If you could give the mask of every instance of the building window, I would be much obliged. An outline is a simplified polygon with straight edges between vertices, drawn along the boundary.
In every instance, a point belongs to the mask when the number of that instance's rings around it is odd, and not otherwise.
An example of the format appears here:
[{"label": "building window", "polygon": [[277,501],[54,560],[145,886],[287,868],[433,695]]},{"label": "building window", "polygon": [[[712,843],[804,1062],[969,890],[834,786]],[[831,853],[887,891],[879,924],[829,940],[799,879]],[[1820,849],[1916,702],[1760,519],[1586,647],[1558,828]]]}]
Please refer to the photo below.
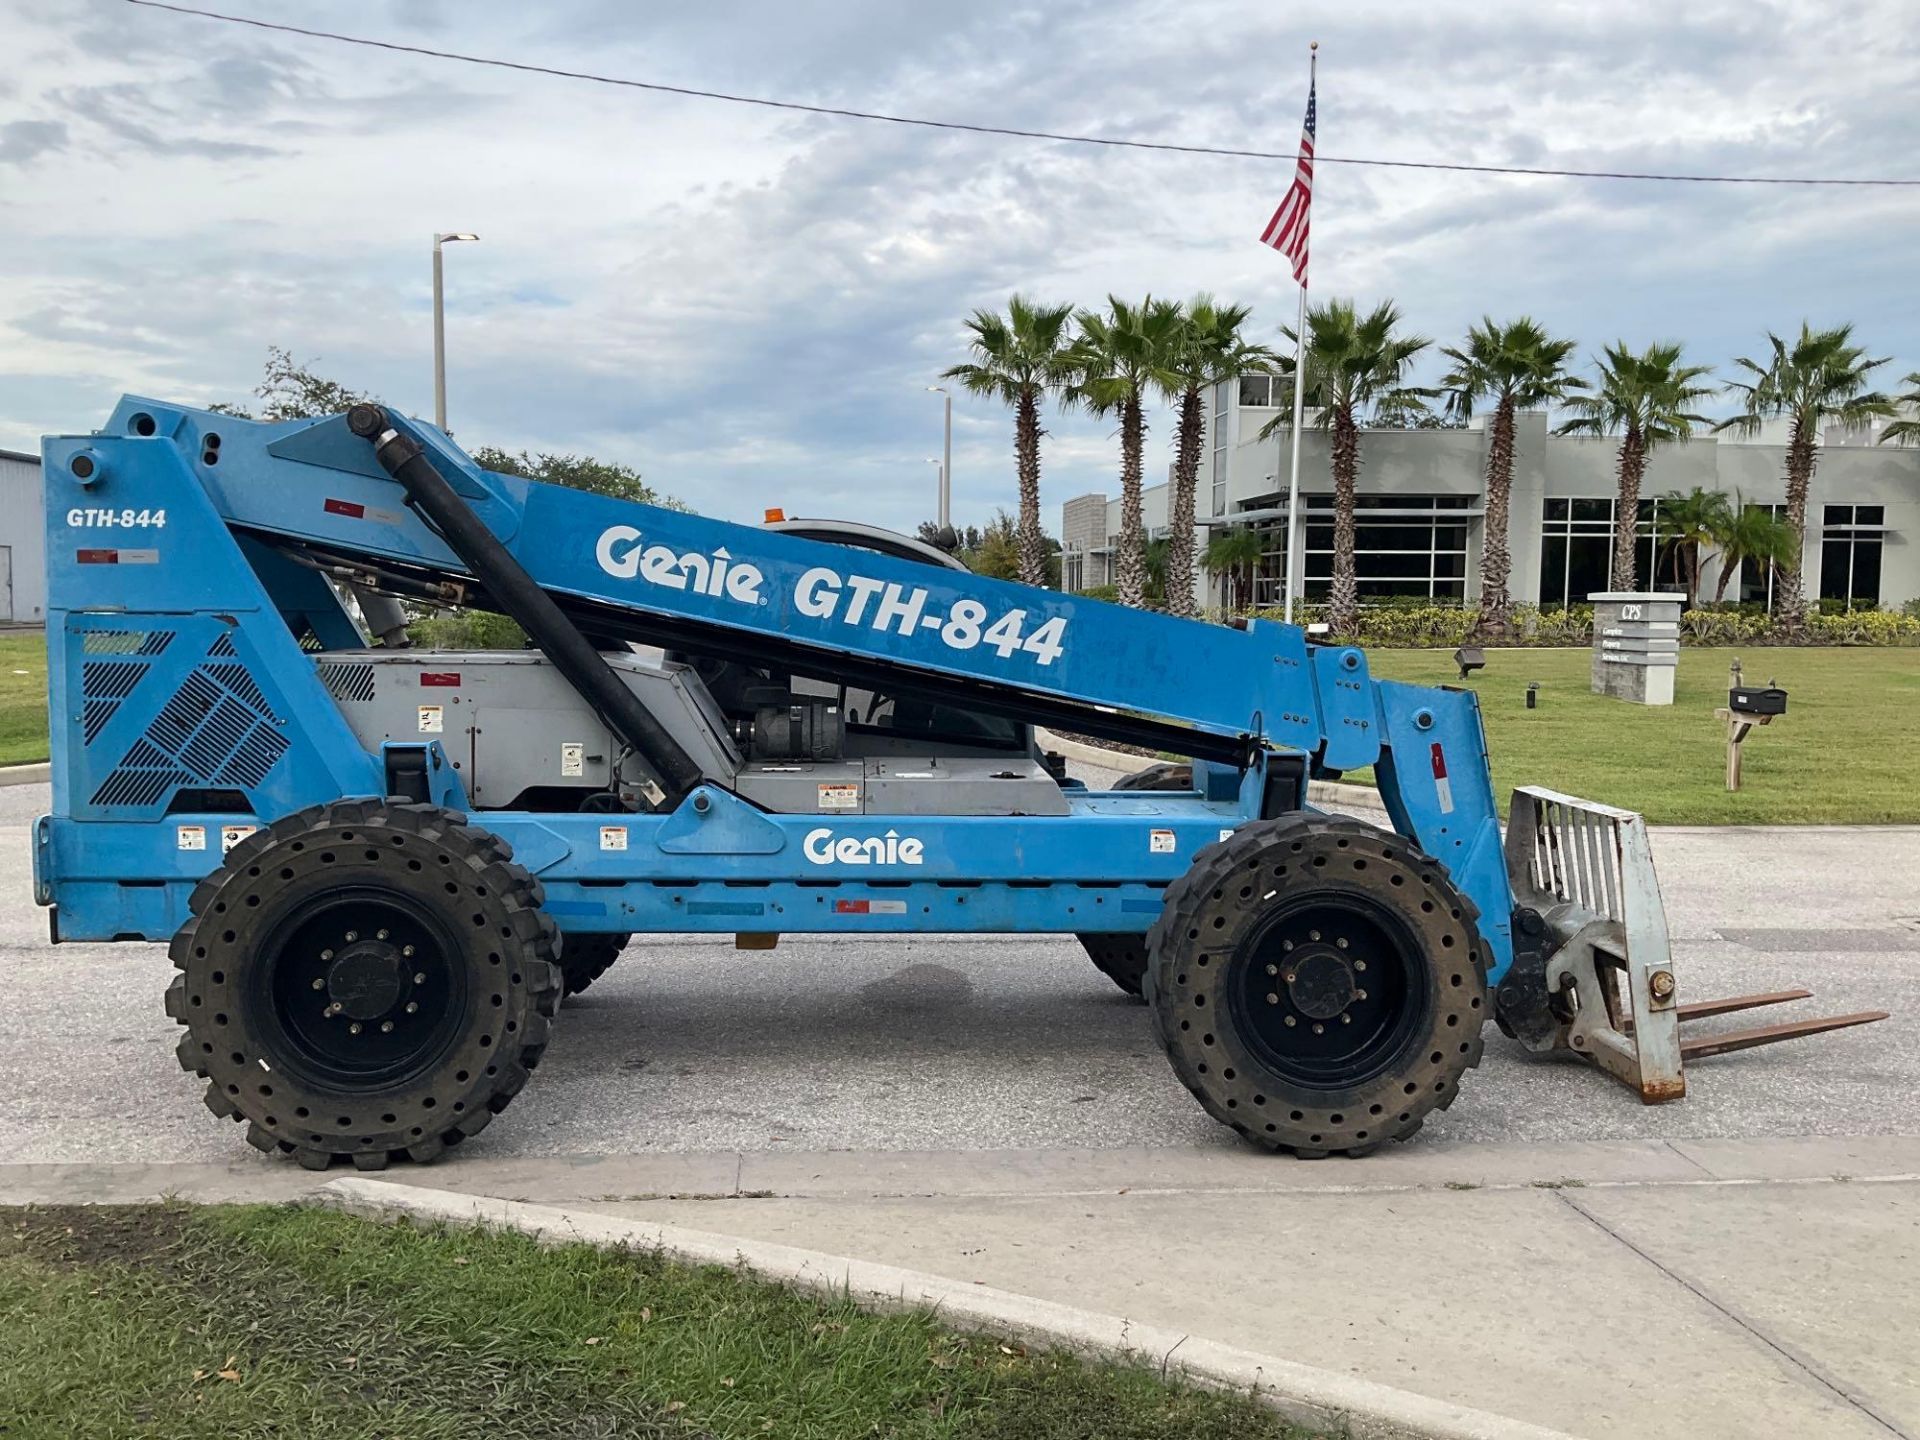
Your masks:
[{"label": "building window", "polygon": [[1277,402],[1275,398],[1275,377],[1267,374],[1252,374],[1239,377],[1239,408],[1272,408]]},{"label": "building window", "polygon": [[1226,512],[1229,469],[1228,452],[1228,424],[1230,381],[1222,381],[1214,386],[1211,428],[1212,443],[1211,464],[1211,504],[1208,514],[1215,517]]},{"label": "building window", "polygon": [[[1747,560],[1742,562],[1737,595],[1740,603],[1762,605],[1769,612],[1773,610],[1778,569],[1773,564]],[[1777,520],[1784,520],[1788,509],[1783,503],[1769,504],[1750,504],[1745,507],[1750,511],[1764,511]]]},{"label": "building window", "polygon": [[1824,506],[1819,598],[1835,602],[1847,609],[1878,609],[1881,591],[1881,565],[1885,531],[1885,506],[1832,504]]},{"label": "building window", "polygon": [[[1464,600],[1468,550],[1469,515],[1474,496],[1395,495],[1356,497],[1355,576],[1361,600],[1415,597],[1459,603]],[[1330,594],[1333,556],[1332,495],[1325,493],[1302,496],[1306,511],[1303,566],[1303,594],[1311,601],[1325,601]],[[1262,562],[1263,575],[1271,562],[1279,576],[1284,576],[1285,525],[1281,522]]]},{"label": "building window", "polygon": [[[1543,608],[1584,603],[1589,594],[1609,590],[1615,504],[1614,498],[1547,498],[1543,512],[1539,603]],[[1642,500],[1638,508],[1636,577],[1612,588],[1633,589],[1642,581],[1657,585],[1663,568],[1679,583],[1680,561],[1673,537],[1661,524],[1658,500]]]}]

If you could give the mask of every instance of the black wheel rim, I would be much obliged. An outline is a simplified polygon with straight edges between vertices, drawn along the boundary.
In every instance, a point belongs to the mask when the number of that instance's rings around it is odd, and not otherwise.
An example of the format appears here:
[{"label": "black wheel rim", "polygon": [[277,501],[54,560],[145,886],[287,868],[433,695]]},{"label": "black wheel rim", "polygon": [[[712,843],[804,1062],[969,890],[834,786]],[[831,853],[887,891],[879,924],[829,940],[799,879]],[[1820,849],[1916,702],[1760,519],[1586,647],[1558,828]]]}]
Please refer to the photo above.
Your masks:
[{"label": "black wheel rim", "polygon": [[1282,1079],[1307,1087],[1330,1090],[1362,1085],[1393,1068],[1415,1038],[1429,1001],[1430,985],[1426,962],[1407,924],[1390,909],[1362,895],[1322,892],[1280,904],[1251,929],[1235,950],[1227,1003],[1238,1029],[1262,1063]]},{"label": "black wheel rim", "polygon": [[276,1062],[309,1085],[346,1094],[399,1087],[431,1069],[454,1041],[468,1009],[468,982],[464,956],[447,928],[408,898],[377,887],[348,887],[316,897],[295,908],[273,928],[260,952],[251,990],[258,1018],[275,1037]]}]

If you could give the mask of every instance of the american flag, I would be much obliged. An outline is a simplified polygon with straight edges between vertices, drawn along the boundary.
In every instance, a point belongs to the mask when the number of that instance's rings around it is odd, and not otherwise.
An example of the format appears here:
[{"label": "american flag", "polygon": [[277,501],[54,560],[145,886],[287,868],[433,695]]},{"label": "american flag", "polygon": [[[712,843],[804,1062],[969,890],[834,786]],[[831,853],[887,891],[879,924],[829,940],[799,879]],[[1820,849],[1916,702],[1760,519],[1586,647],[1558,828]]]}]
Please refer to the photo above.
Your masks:
[{"label": "american flag", "polygon": [[1312,190],[1316,113],[1315,85],[1311,85],[1294,181],[1260,237],[1262,241],[1291,259],[1295,281],[1304,286],[1307,278],[1309,246],[1309,219]]}]

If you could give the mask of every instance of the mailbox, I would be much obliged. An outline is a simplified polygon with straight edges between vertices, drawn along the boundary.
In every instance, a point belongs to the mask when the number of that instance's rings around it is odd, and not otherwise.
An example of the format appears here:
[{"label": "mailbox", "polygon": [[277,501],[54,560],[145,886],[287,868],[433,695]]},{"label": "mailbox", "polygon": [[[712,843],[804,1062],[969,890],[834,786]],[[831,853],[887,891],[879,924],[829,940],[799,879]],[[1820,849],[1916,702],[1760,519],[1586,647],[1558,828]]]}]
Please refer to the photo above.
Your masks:
[{"label": "mailbox", "polygon": [[1738,716],[1765,717],[1784,715],[1787,710],[1787,691],[1773,687],[1757,687],[1751,688],[1735,687],[1728,691],[1728,709]]}]

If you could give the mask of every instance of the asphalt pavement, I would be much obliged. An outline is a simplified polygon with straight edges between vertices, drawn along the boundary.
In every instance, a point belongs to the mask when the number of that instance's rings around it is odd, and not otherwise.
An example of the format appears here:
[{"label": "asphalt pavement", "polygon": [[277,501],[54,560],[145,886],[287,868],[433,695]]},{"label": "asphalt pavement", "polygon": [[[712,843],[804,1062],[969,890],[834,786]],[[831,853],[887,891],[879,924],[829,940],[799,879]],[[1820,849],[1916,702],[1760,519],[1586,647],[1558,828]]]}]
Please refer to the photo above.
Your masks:
[{"label": "asphalt pavement", "polygon": [[[1143,1147],[1234,1152],[1240,1142],[1202,1114],[1168,1070],[1141,1006],[1112,988],[1069,937],[786,938],[774,952],[737,952],[725,937],[642,937],[590,991],[567,1004],[535,1082],[462,1159],[668,1152],[972,1151]],[[1876,1026],[1698,1063],[1685,1102],[1652,1109],[1584,1065],[1532,1060],[1489,1028],[1486,1062],[1413,1144],[1920,1134],[1920,889],[1920,827],[1869,830],[1660,829],[1654,837],[1685,999],[1808,985],[1819,997],[1776,1014],[1890,1009],[1896,1018]],[[44,785],[0,790],[0,957],[9,985],[0,1043],[0,1156],[13,1163],[224,1161],[251,1157],[237,1127],[210,1118],[172,1054],[178,1031],[160,1010],[170,966],[160,945],[48,945],[45,913],[30,904],[27,821],[49,803]]]}]

